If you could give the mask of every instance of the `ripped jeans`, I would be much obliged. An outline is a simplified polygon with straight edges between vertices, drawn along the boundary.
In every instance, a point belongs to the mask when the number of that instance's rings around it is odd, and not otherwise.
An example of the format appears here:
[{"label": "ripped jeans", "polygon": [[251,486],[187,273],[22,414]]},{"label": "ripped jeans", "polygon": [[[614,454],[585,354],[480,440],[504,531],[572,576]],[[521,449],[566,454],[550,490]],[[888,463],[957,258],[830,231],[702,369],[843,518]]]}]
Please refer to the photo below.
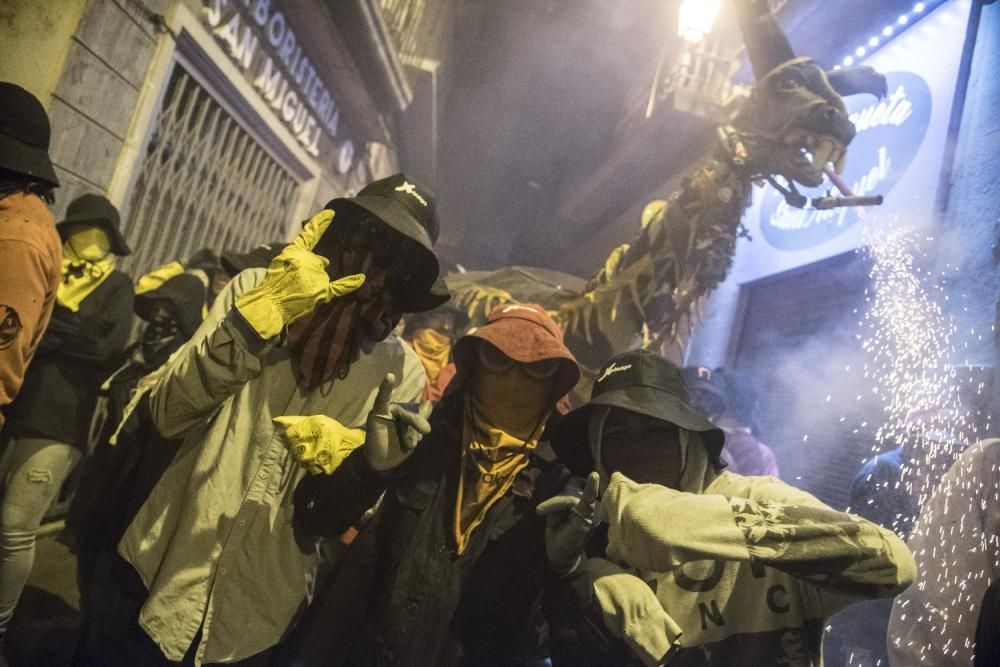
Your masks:
[{"label": "ripped jeans", "polygon": [[80,457],[82,452],[68,444],[40,438],[21,438],[10,442],[13,449],[11,471],[0,511],[0,637],[5,632],[32,569],[35,552],[36,535],[46,512]]}]

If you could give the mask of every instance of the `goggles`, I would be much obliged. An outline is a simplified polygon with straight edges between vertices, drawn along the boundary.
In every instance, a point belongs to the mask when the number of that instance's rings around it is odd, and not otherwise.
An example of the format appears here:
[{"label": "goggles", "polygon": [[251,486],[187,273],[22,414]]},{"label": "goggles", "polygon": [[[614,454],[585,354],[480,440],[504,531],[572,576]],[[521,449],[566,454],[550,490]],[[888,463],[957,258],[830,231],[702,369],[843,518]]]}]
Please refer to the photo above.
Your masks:
[{"label": "goggles", "polygon": [[495,374],[502,374],[508,371],[516,365],[520,367],[531,378],[541,380],[552,378],[559,368],[560,359],[546,359],[528,363],[517,362],[506,355],[492,344],[485,343],[478,346],[478,355],[479,363],[488,371]]}]

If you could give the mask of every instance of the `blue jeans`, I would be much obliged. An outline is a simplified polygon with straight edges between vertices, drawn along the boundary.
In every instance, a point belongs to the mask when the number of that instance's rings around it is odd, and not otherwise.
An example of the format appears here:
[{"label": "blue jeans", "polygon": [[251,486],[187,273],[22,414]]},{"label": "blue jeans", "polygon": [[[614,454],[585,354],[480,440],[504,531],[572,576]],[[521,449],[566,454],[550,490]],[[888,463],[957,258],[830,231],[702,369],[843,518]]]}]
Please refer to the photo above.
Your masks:
[{"label": "blue jeans", "polygon": [[21,438],[11,441],[12,452],[11,471],[0,511],[0,637],[5,632],[32,569],[35,551],[36,535],[45,514],[82,454],[69,444],[38,438]]}]

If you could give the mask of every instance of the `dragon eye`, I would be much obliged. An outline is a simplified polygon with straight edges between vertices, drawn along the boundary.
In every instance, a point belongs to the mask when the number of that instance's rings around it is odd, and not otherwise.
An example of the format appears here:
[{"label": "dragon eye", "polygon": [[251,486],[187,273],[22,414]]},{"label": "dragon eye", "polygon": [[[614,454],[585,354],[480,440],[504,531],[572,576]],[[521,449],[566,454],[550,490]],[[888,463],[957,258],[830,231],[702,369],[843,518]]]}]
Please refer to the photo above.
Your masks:
[{"label": "dragon eye", "polygon": [[791,70],[781,75],[777,82],[777,87],[781,90],[789,91],[805,86],[805,81],[804,77],[799,71]]}]

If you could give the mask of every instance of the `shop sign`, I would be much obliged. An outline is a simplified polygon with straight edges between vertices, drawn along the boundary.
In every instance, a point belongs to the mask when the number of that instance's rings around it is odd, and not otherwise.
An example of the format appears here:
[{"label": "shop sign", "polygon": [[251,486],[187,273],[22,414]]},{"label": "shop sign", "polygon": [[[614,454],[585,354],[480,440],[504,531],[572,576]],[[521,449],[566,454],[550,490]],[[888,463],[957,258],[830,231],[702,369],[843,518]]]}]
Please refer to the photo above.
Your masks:
[{"label": "shop sign", "polygon": [[330,150],[336,150],[335,166],[342,173],[348,171],[353,161],[354,147],[349,138],[336,146],[340,113],[336,101],[300,44],[296,34],[281,11],[269,0],[203,0],[202,20],[276,116],[291,132],[307,153],[315,157]]},{"label": "shop sign", "polygon": [[[868,94],[844,98],[857,134],[849,147],[843,179],[856,195],[884,195],[884,205],[863,208],[838,208],[826,211],[793,209],[772,186],[754,187],[752,202],[743,219],[752,240],[739,239],[731,278],[737,283],[744,283],[803,266],[862,247],[871,233],[895,224],[928,231],[937,221],[937,192],[951,117],[955,88],[972,0],[947,0],[906,31],[892,38],[858,64],[871,66],[887,76],[888,96],[880,100]],[[839,194],[829,182],[822,187],[801,192],[811,197]]]}]

